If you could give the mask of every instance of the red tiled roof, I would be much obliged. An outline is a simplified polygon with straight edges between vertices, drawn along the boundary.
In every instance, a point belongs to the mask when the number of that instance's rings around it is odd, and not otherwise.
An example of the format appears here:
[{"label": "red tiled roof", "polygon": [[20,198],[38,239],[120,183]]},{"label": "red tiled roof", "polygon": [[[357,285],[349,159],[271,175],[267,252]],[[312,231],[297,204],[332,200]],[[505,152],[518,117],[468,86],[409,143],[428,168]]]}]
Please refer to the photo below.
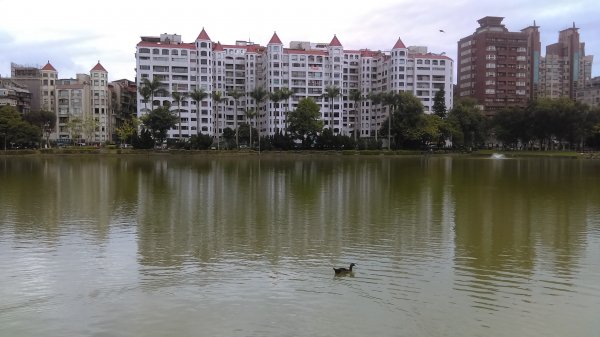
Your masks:
[{"label": "red tiled roof", "polygon": [[177,44],[165,43],[157,42],[141,41],[136,45],[139,47],[154,47],[171,48],[190,49],[194,49],[196,48],[194,44],[192,43],[183,43]]},{"label": "red tiled roof", "polygon": [[402,42],[401,38],[398,38],[397,42],[396,43],[392,49],[406,49],[406,47],[404,43]]},{"label": "red tiled roof", "polygon": [[327,56],[328,54],[328,52],[321,50],[310,50],[294,49],[290,49],[284,48],[284,53],[287,54],[301,54],[316,55],[320,55]]},{"label": "red tiled roof", "polygon": [[213,44],[213,51],[224,51],[224,49],[222,45],[221,46],[220,42],[216,42],[218,43]]},{"label": "red tiled roof", "polygon": [[277,34],[276,33],[275,31],[274,33],[268,44],[268,45],[271,44],[282,44],[282,43]]},{"label": "red tiled roof", "polygon": [[409,55],[413,58],[435,59],[441,59],[448,60],[452,61],[452,59],[447,56],[443,55],[428,53],[426,54],[411,54]]},{"label": "red tiled roof", "polygon": [[211,41],[210,37],[208,35],[203,26],[202,30],[196,40],[200,40]]},{"label": "red tiled roof", "polygon": [[383,54],[379,51],[374,51],[366,49],[362,49],[364,50],[360,50],[361,56],[362,57],[372,57],[383,56]]},{"label": "red tiled roof", "polygon": [[337,47],[341,47],[342,45],[335,34],[334,35],[334,36],[329,45],[330,46],[335,47],[333,46]]},{"label": "red tiled roof", "polygon": [[107,72],[105,68],[101,65],[99,61],[98,62],[91,70],[92,71],[98,71]]},{"label": "red tiled roof", "polygon": [[56,69],[51,65],[49,61],[48,61],[46,65],[42,68],[41,69],[41,70],[45,70],[56,71]]}]

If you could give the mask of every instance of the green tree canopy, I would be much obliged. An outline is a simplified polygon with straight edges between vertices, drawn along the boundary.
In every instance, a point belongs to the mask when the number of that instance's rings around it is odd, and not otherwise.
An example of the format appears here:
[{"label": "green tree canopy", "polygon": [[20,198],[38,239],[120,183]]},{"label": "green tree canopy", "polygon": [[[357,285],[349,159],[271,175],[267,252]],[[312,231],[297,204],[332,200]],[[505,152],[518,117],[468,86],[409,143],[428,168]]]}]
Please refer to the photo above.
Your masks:
[{"label": "green tree canopy", "polygon": [[169,106],[163,106],[155,109],[148,114],[143,116],[141,120],[145,128],[150,130],[154,139],[158,144],[162,144],[165,139],[166,139],[168,130],[174,127],[177,123],[178,117],[171,112]]},{"label": "green tree canopy", "polygon": [[301,140],[305,148],[309,147],[314,140],[318,133],[322,131],[323,127],[323,123],[320,117],[319,106],[311,98],[304,98],[299,101],[297,109],[289,113],[288,122],[289,123],[288,128],[291,136],[295,139]]}]

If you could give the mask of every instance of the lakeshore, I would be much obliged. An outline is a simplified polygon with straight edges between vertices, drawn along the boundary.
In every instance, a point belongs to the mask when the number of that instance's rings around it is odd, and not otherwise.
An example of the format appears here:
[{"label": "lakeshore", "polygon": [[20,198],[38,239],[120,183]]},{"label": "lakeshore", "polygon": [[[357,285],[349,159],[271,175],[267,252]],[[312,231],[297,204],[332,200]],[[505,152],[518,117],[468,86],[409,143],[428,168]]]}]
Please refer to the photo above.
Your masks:
[{"label": "lakeshore", "polygon": [[553,151],[512,151],[480,150],[469,152],[447,151],[436,151],[432,152],[412,150],[338,150],[320,150],[308,151],[304,150],[292,151],[283,151],[271,150],[267,151],[243,150],[184,150],[178,149],[156,150],[124,149],[115,149],[88,147],[71,147],[69,148],[29,149],[0,151],[0,156],[41,156],[64,155],[92,155],[125,156],[129,155],[140,156],[171,156],[175,155],[184,156],[241,156],[262,156],[266,157],[279,156],[468,156],[485,157],[497,154],[502,155],[506,158],[543,157],[580,159],[600,159],[600,152]]}]

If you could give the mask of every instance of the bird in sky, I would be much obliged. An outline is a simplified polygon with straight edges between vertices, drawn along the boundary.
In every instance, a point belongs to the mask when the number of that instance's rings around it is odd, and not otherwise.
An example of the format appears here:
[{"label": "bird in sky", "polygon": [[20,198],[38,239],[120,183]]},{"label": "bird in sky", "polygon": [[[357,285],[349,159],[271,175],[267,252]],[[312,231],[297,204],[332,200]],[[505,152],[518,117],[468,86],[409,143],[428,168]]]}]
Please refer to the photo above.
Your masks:
[{"label": "bird in sky", "polygon": [[444,33],[445,33],[445,31],[441,29],[440,28],[439,32]]}]

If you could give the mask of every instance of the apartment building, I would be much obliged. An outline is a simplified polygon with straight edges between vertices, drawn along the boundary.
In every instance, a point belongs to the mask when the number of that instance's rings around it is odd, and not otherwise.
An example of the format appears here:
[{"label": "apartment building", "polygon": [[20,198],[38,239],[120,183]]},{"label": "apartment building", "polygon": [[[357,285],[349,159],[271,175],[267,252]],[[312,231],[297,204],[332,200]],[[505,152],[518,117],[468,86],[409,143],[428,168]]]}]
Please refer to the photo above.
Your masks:
[{"label": "apartment building", "polygon": [[108,74],[105,68],[99,62],[90,70],[90,74],[77,74],[75,79],[58,79],[55,86],[57,100],[55,109],[57,117],[57,126],[55,138],[59,142],[82,141],[88,143],[103,143],[111,140],[113,129],[112,123],[110,95],[108,93]]},{"label": "apartment building", "polygon": [[31,103],[30,108],[34,111],[46,110],[47,111],[54,111],[55,99],[55,88],[58,77],[58,73],[49,61],[41,68],[33,66],[21,65],[15,63],[11,63],[11,79],[18,83],[27,87],[31,94]]},{"label": "apartment building", "polygon": [[560,31],[558,42],[547,46],[545,57],[541,59],[540,69],[541,77],[541,83],[539,96],[552,98],[565,97],[576,99],[577,95],[577,91],[584,88],[591,78],[591,70],[593,59],[593,55],[585,55],[585,43],[580,42],[579,30],[573,23],[573,27]]},{"label": "apartment building", "polygon": [[534,79],[531,75],[531,69],[537,67],[538,58],[536,38],[539,42],[538,28],[535,24],[519,32],[511,32],[502,23],[503,17],[487,16],[477,21],[480,25],[473,34],[458,41],[458,73],[457,84],[460,97],[474,97],[481,106],[484,113],[490,115],[503,108],[513,106],[524,107],[535,93],[532,88]]},{"label": "apartment building", "polygon": [[[431,112],[434,94],[443,87],[446,93],[446,106],[451,107],[453,103],[453,60],[444,55],[429,53],[425,47],[405,47],[400,38],[390,51],[372,51],[367,49],[347,50],[335,34],[330,43],[313,43],[305,41],[292,41],[287,49],[275,32],[265,47],[249,41],[239,41],[230,45],[214,42],[203,29],[193,43],[184,43],[178,34],[165,34],[155,37],[143,36],[137,46],[136,59],[137,85],[141,86],[144,79],[160,79],[165,93],[156,93],[150,105],[138,94],[138,116],[145,114],[150,108],[173,103],[170,95],[173,91],[186,92],[201,89],[209,93],[221,92],[225,100],[217,105],[209,96],[198,105],[188,97],[181,105],[181,133],[184,138],[199,133],[213,135],[246,120],[245,111],[250,108],[258,110],[255,126],[262,135],[273,135],[285,128],[285,111],[294,110],[300,99],[306,97],[314,99],[320,107],[321,116],[326,128],[331,128],[335,134],[351,135],[355,130],[363,137],[374,137],[387,115],[387,110],[367,99],[369,93],[410,91],[421,99],[427,112]],[[289,88],[294,94],[288,101],[274,102],[267,100],[258,106],[247,93],[260,86],[271,93],[282,88]],[[340,95],[331,102],[322,96],[328,86],[340,87]],[[357,104],[349,99],[349,92],[354,89],[360,91],[364,98]],[[235,90],[245,94],[236,101],[230,94]],[[169,130],[169,137],[178,137],[179,129]]]},{"label": "apartment building", "polygon": [[31,93],[27,87],[14,81],[10,79],[6,79],[0,78],[0,106],[7,105],[15,107],[20,114],[25,114],[31,111],[30,104],[31,106]]},{"label": "apartment building", "polygon": [[588,105],[592,107],[600,107],[600,77],[595,77],[586,82],[585,86],[577,90],[577,96],[576,100],[580,102]]}]

